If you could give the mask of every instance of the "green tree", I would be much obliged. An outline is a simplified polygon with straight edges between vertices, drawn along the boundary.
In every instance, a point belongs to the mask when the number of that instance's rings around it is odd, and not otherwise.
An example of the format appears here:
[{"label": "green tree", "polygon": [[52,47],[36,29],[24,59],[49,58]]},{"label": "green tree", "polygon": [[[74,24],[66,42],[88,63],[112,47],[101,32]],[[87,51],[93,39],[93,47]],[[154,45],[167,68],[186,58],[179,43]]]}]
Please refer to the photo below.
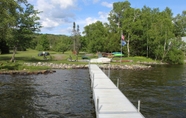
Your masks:
[{"label": "green tree", "polygon": [[41,35],[40,39],[38,41],[36,48],[36,50],[41,51],[45,51],[49,50],[49,41],[46,34],[42,35]]},{"label": "green tree", "polygon": [[101,22],[97,22],[89,25],[85,27],[84,35],[83,39],[84,43],[83,44],[89,52],[106,51],[119,51],[120,47],[121,35],[123,34],[125,37],[125,41],[127,42],[127,46],[122,50],[130,56],[146,56],[155,59],[172,63],[183,63],[183,51],[185,50],[185,46],[184,42],[182,42],[180,37],[185,36],[186,24],[186,13],[184,10],[181,15],[179,13],[174,19],[171,9],[167,7],[166,9],[160,12],[159,8],[155,8],[151,9],[151,8],[145,6],[141,9],[131,8],[130,3],[127,1],[123,2],[119,2],[113,3],[113,8],[110,13],[108,19],[110,24],[102,24]]},{"label": "green tree", "polygon": [[[118,39],[120,39],[121,35],[125,35],[125,39],[127,43],[127,50],[128,58],[130,55],[130,49],[132,49],[131,45],[130,47],[130,42],[133,41],[133,44],[132,44],[134,48],[133,49],[137,48],[135,47],[139,42],[140,41],[136,41],[140,39],[140,35],[142,31],[142,27],[140,18],[139,18],[141,14],[141,10],[139,9],[135,9],[130,7],[130,3],[127,1],[123,2],[117,2],[113,4],[113,10],[111,10],[110,14],[108,19],[111,26],[113,32],[114,32],[118,35]],[[133,53],[135,54],[134,50]],[[115,30],[116,29],[118,30]]]},{"label": "green tree", "polygon": [[184,64],[184,56],[185,58],[184,54],[185,46],[186,48],[185,43],[180,39],[182,38],[173,38],[172,40],[171,38],[171,43],[169,44],[171,48],[170,48],[168,53],[167,54],[165,58],[165,61],[172,64]]},{"label": "green tree", "polygon": [[15,18],[15,8],[16,10],[18,6],[17,3],[13,0],[1,0],[0,9],[0,43],[1,43],[0,47],[1,53],[4,53],[9,52],[9,48],[7,43],[7,39],[11,38],[12,36],[12,28],[10,28],[14,26]]},{"label": "green tree", "polygon": [[83,33],[84,34],[87,36],[85,37],[86,43],[87,48],[86,46],[86,48],[88,52],[97,52],[101,51],[100,52],[104,51],[104,47],[107,45],[104,45],[106,40],[106,39],[108,32],[107,34],[106,29],[102,23],[103,22],[97,21],[96,23],[90,24],[90,25],[85,27],[84,29],[85,29]]},{"label": "green tree", "polygon": [[[123,35],[123,27],[125,24],[123,22],[124,19],[126,19],[124,15],[124,11],[125,13],[129,8],[130,10],[130,3],[127,1],[123,2],[119,2],[113,3],[113,9],[111,10],[108,18],[110,26],[110,31],[111,35],[110,39],[112,42],[111,41],[110,45],[113,49],[115,46],[115,50],[113,51],[119,51],[121,46],[121,35]],[[126,34],[124,34],[125,36],[126,38]]]},{"label": "green tree", "polygon": [[[17,1],[17,6],[19,6],[15,9],[14,10],[14,17],[15,21],[13,26],[11,27],[12,31],[12,38],[11,38],[7,40],[9,44],[9,45],[13,47],[13,54],[11,60],[10,60],[11,62],[15,60],[15,55],[16,51],[19,46],[23,48],[29,47],[29,44],[32,38],[32,35],[37,31],[39,31],[40,27],[41,27],[39,21],[38,23],[39,17],[37,16],[39,13],[36,9],[35,11],[33,5],[29,4],[26,0],[24,1]],[[22,6],[23,5],[25,6]]]},{"label": "green tree", "polygon": [[139,49],[138,49],[140,53],[141,56],[144,56],[149,57],[149,52],[150,54],[149,49],[149,45],[150,47],[149,42],[150,42],[149,39],[149,31],[152,21],[151,8],[150,8],[146,6],[145,6],[141,9],[141,13],[140,17],[143,29],[142,30],[141,41],[140,46],[137,46],[141,48]]},{"label": "green tree", "polygon": [[181,15],[179,14],[175,17],[173,19],[174,29],[174,33],[176,37],[179,37],[186,36],[186,11],[183,11]]},{"label": "green tree", "polygon": [[126,37],[127,47],[127,51],[128,57],[130,56],[132,51],[133,51],[133,55],[136,55],[136,53],[139,47],[138,47],[141,42],[141,35],[143,30],[141,29],[143,29],[140,17],[141,13],[141,10],[139,9],[130,8],[126,10],[123,14],[123,17],[124,15],[125,19],[123,19],[122,23],[126,25],[122,25],[122,29],[126,29],[124,31]]},{"label": "green tree", "polygon": [[57,44],[55,46],[55,51],[64,53],[65,52],[69,50],[71,46],[72,42],[70,38],[71,37],[64,36],[59,39],[61,40],[58,40]]}]

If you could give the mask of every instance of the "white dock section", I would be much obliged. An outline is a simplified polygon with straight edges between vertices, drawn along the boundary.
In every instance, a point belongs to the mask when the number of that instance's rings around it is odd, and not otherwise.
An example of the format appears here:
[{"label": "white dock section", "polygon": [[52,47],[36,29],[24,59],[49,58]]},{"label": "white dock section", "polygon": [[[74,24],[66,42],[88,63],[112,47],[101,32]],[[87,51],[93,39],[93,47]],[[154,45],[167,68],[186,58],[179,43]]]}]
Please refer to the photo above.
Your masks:
[{"label": "white dock section", "polygon": [[128,99],[115,85],[106,75],[96,64],[90,64],[89,67],[90,76],[91,80],[91,85],[93,92],[93,97],[95,105],[96,115],[97,118],[144,118],[144,117],[135,107]]}]

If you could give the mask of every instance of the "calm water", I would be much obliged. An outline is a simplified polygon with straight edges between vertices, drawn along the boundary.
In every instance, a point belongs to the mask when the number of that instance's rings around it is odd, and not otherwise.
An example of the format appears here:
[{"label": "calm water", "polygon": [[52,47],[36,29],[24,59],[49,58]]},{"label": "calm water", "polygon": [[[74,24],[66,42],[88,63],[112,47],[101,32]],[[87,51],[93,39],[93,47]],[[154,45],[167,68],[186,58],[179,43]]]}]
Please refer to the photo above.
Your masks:
[{"label": "calm water", "polygon": [[76,70],[57,70],[57,72],[53,74],[44,75],[30,76],[14,76],[14,77],[7,75],[0,75],[0,118],[95,118],[94,105],[93,105],[91,89],[90,88],[90,82],[88,72],[88,70],[78,69]]},{"label": "calm water", "polygon": [[172,66],[168,65],[170,66],[156,66],[149,70],[129,70],[111,71],[111,78],[114,83],[117,83],[117,78],[120,78],[120,89],[129,99],[137,108],[137,101],[141,99],[141,111],[143,115],[147,118],[186,118],[186,66]]},{"label": "calm water", "polygon": [[[57,72],[53,74],[32,76],[18,76],[0,75],[0,118],[95,118],[94,105],[93,105],[91,89],[90,88],[90,82],[88,73],[88,69],[79,69],[75,70],[74,69],[70,70],[57,70]],[[156,66],[149,70],[111,70],[111,79],[115,84],[118,78],[120,78],[120,89],[129,99],[137,108],[137,101],[141,99],[141,111],[143,115],[147,118],[186,118],[186,66]]]}]

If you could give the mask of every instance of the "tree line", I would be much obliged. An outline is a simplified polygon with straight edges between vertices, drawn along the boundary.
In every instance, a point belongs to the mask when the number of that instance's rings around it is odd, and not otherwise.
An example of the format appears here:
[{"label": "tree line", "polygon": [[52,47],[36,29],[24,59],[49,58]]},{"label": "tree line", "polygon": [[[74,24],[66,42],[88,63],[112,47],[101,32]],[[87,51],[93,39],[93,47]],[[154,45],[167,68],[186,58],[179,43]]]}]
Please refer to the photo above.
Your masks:
[{"label": "tree line", "polygon": [[[64,53],[65,51],[69,50],[73,51],[76,50],[78,55],[78,51],[84,51],[92,53],[101,52],[112,52],[116,51],[118,52],[122,51],[127,57],[134,56],[143,56],[171,63],[180,64],[184,62],[185,43],[180,38],[186,35],[186,11],[183,11],[182,14],[178,14],[174,17],[170,8],[165,8],[165,10],[161,11],[157,8],[150,8],[146,6],[140,9],[138,8],[132,8],[130,2],[126,1],[122,2],[117,2],[113,3],[113,8],[110,12],[108,18],[108,23],[104,23],[100,21],[91,24],[84,27],[83,35],[81,36],[75,33],[71,36],[62,35],[42,34],[36,33],[40,30],[41,26],[38,15],[40,12],[34,9],[33,5],[29,4],[26,0],[1,0],[0,5],[0,49],[1,53],[8,53],[10,49],[13,49],[13,55],[10,61],[14,60],[15,53],[17,49],[26,50],[26,48],[30,48],[35,49],[39,51],[43,51],[52,50]],[[121,36],[123,36],[126,43],[127,44],[121,47]],[[75,23],[74,23],[72,32],[75,31]],[[79,33],[79,25],[77,30]]]},{"label": "tree line", "polygon": [[[96,51],[107,52],[119,51],[122,49],[122,51],[127,57],[132,56],[144,56],[155,59],[171,63],[183,63],[184,59],[184,53],[186,48],[184,43],[180,38],[186,35],[186,11],[183,11],[182,14],[178,14],[174,17],[170,8],[165,8],[165,10],[161,11],[157,8],[152,9],[146,6],[140,9],[138,8],[132,8],[130,2],[126,1],[124,2],[116,2],[113,4],[113,8],[110,12],[108,18],[109,23],[103,23],[98,21],[85,27],[83,32],[84,36],[82,37],[83,49],[90,52],[98,52]],[[126,46],[121,47],[121,34],[125,37]]]}]

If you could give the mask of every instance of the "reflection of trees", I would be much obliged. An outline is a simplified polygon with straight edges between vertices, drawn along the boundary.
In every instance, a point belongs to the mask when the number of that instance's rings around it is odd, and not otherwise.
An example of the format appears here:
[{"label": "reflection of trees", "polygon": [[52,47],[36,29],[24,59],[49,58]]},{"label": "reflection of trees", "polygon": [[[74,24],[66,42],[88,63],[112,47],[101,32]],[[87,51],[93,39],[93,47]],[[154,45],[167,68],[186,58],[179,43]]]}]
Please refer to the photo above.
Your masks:
[{"label": "reflection of trees", "polygon": [[2,82],[2,84],[0,86],[0,106],[1,104],[0,111],[0,117],[5,118],[21,118],[23,117],[28,118],[26,117],[36,118],[37,116],[33,107],[33,101],[32,99],[34,95],[36,90],[31,86],[32,84],[32,79],[30,78],[26,78],[22,76],[18,76],[14,77],[11,77],[5,78],[11,80],[8,82]]}]

